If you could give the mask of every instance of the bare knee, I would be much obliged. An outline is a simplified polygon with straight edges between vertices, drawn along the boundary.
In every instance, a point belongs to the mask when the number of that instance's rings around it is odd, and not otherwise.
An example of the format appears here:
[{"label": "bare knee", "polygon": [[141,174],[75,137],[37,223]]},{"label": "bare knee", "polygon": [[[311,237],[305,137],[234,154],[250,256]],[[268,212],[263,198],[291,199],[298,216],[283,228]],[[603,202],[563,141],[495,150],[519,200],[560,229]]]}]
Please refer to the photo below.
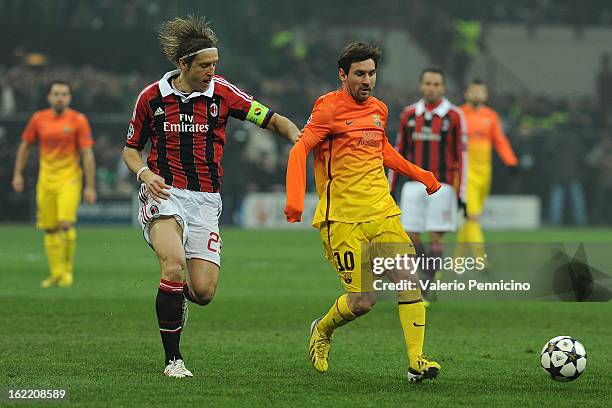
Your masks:
[{"label": "bare knee", "polygon": [[369,312],[373,308],[376,303],[376,298],[375,294],[369,293],[359,293],[361,294],[354,293],[350,293],[348,300],[349,307],[353,313],[357,316],[363,315]]},{"label": "bare knee", "polygon": [[175,282],[179,282],[183,280],[183,271],[186,267],[186,262],[184,258],[173,256],[167,256],[160,259],[161,272],[162,278]]},{"label": "bare knee", "polygon": [[187,264],[190,278],[189,287],[190,300],[200,305],[204,306],[210,303],[214,296],[217,284],[219,266],[212,262],[197,258],[192,258],[187,261]]},{"label": "bare knee", "polygon": [[204,306],[210,303],[214,297],[216,288],[216,285],[209,283],[210,284],[190,286],[190,292],[193,297],[196,301],[197,304]]}]

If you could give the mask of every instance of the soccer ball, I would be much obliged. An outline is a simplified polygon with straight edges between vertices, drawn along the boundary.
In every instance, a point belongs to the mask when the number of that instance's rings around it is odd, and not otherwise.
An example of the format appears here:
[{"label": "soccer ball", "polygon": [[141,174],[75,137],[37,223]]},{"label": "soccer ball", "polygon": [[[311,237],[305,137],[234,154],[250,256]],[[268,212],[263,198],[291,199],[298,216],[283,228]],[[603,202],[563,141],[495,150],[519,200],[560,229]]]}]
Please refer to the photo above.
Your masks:
[{"label": "soccer ball", "polygon": [[550,375],[553,380],[566,382],[574,380],[580,376],[586,367],[587,359],[587,355],[585,347],[575,339],[569,336],[557,336],[548,341],[544,346],[541,353],[541,367]]}]

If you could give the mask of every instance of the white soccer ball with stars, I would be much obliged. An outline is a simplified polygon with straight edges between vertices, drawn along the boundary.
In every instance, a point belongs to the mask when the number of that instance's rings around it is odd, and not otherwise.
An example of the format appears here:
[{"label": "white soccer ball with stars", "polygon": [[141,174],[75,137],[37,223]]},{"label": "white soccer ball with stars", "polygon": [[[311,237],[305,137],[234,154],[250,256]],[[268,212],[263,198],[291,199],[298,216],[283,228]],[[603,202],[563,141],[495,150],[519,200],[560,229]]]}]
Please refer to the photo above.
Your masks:
[{"label": "white soccer ball with stars", "polygon": [[586,368],[587,358],[586,348],[577,340],[569,336],[557,336],[548,341],[544,346],[541,353],[541,367],[550,375],[553,380],[566,382],[576,380]]}]

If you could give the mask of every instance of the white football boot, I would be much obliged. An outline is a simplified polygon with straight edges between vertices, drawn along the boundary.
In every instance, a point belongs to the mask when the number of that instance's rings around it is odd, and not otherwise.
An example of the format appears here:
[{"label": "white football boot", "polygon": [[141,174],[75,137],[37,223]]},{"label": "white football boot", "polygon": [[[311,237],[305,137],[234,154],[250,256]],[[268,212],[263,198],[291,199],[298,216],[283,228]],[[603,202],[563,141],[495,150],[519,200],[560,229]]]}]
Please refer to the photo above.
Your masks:
[{"label": "white football boot", "polygon": [[177,378],[193,377],[193,374],[186,368],[183,360],[179,359],[175,360],[171,360],[164,370],[164,375],[168,377]]}]

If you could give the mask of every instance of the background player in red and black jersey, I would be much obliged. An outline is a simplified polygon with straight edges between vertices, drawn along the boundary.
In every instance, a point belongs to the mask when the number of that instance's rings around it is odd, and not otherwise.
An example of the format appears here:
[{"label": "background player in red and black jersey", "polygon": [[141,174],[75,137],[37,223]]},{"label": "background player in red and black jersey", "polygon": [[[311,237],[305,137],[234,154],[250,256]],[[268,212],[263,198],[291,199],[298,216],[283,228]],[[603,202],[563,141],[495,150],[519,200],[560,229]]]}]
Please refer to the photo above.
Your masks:
[{"label": "background player in red and black jersey", "polygon": [[[401,114],[396,148],[406,159],[423,168],[432,172],[442,185],[437,194],[429,196],[419,182],[407,181],[402,185],[399,201],[402,212],[402,223],[418,251],[423,254],[423,246],[420,235],[423,231],[429,233],[429,257],[442,257],[444,250],[443,237],[445,232],[457,230],[457,205],[464,210],[467,171],[466,144],[467,140],[465,122],[462,111],[445,98],[445,74],[440,68],[430,67],[422,71],[420,77],[420,91],[423,97],[414,104],[407,106]],[[391,190],[398,188],[397,174],[393,172],[389,173]],[[427,278],[431,278],[436,271],[426,267],[424,271]]]},{"label": "background player in red and black jersey", "polygon": [[[181,378],[193,376],[185,366],[179,348],[180,336],[186,316],[186,300],[204,306],[212,300],[215,292],[220,264],[221,241],[218,224],[221,208],[220,188],[222,173],[221,160],[226,139],[225,127],[230,116],[269,129],[293,142],[298,140],[299,130],[290,120],[272,111],[222,77],[214,75],[218,59],[217,38],[204,18],[190,17],[186,19],[177,18],[164,24],[160,34],[161,43],[167,58],[179,68],[167,73],[157,82],[146,87],[139,95],[130,123],[123,155],[125,162],[143,184],[139,193],[140,207],[140,221],[145,238],[157,255],[161,269],[161,279],[156,301],[157,316],[166,358],[165,376]],[[141,157],[141,151],[150,140],[151,146],[146,166]],[[183,273],[186,268],[189,279]]]}]

